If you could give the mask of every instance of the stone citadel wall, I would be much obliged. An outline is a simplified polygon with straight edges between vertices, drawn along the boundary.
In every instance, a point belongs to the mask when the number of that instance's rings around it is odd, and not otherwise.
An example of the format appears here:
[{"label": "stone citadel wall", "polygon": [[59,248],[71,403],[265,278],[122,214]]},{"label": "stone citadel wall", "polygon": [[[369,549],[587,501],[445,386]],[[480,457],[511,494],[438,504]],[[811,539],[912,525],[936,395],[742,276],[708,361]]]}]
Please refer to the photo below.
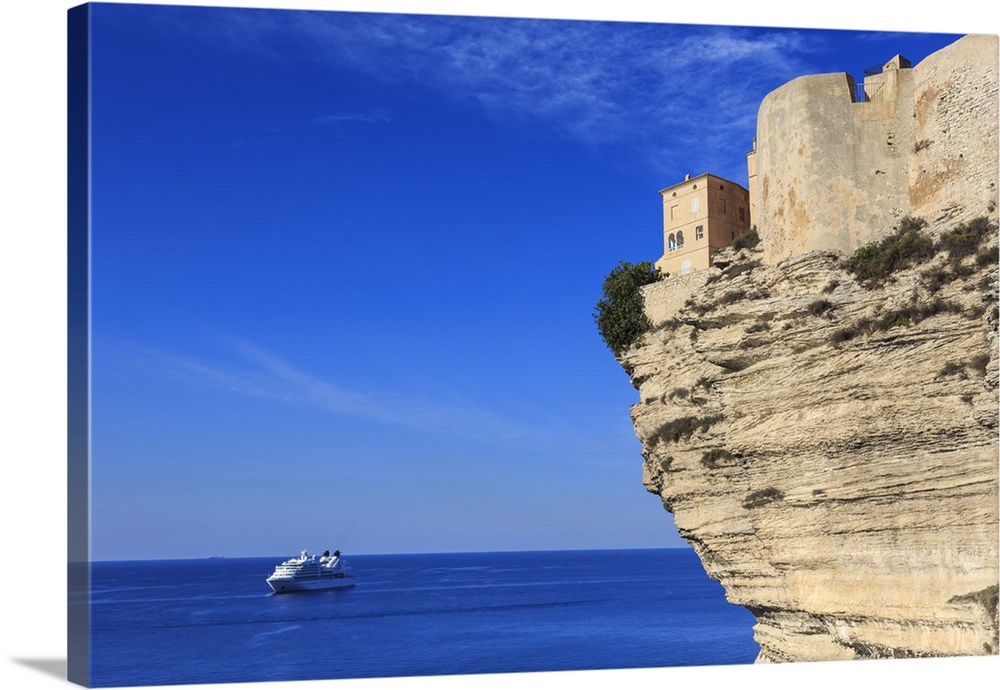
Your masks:
[{"label": "stone citadel wall", "polygon": [[755,197],[756,219],[763,243],[765,261],[770,264],[813,249],[849,252],[890,232],[904,215],[923,217],[936,231],[984,214],[996,217],[998,166],[998,37],[971,34],[932,55],[911,69],[888,69],[865,80],[869,102],[852,102],[853,81],[846,73],[802,76],[769,93],[758,112]]}]

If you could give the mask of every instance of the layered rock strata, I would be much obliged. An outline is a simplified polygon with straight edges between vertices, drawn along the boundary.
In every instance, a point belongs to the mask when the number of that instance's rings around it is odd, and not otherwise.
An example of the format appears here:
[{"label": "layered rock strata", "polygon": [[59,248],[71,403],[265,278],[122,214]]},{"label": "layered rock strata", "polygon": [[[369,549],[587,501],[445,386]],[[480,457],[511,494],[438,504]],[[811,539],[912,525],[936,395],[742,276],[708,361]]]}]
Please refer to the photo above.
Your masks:
[{"label": "layered rock strata", "polygon": [[[723,583],[729,600],[754,612],[761,661],[837,660],[855,658],[996,654],[998,570],[997,162],[997,36],[967,36],[910,69],[894,59],[883,74],[867,78],[860,101],[845,74],[800,77],[769,95],[761,106],[750,172],[761,249],[723,252],[712,269],[647,285],[642,298],[654,328],[620,359],[641,396],[631,415],[644,450],[644,482],[674,515],[679,532],[696,548],[709,574]],[[875,283],[857,281],[845,259],[863,243],[880,240],[909,216],[924,217],[934,238],[984,213],[993,220],[988,235],[964,259],[946,252]]]},{"label": "layered rock strata", "polygon": [[769,267],[756,250],[727,250],[712,269],[646,286],[642,295],[654,328],[620,359],[641,397],[631,410],[635,429],[643,445],[645,486],[672,512],[681,535],[695,547],[709,575],[723,583],[728,599],[754,613],[761,661],[997,654],[998,512],[998,402],[996,225],[979,256],[952,263],[944,253],[917,267],[896,273],[883,286],[864,287],[846,268],[843,254],[814,250]]}]

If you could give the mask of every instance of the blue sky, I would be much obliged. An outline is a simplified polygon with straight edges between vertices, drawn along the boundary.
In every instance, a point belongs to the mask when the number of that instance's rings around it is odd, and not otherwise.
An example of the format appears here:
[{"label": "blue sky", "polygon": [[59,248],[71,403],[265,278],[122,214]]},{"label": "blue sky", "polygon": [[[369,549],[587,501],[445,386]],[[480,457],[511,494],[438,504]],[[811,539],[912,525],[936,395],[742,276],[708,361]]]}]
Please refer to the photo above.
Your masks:
[{"label": "blue sky", "polygon": [[592,315],[603,278],[618,261],[656,260],[662,252],[659,189],[706,170],[746,185],[745,159],[762,96],[800,74],[862,70],[899,52],[916,62],[958,36],[706,26],[110,5],[97,5],[93,14],[93,479],[93,558],[98,559],[273,555],[335,547],[354,553],[682,546],[669,516],[641,484],[641,453],[628,414],[638,395],[597,334]]}]

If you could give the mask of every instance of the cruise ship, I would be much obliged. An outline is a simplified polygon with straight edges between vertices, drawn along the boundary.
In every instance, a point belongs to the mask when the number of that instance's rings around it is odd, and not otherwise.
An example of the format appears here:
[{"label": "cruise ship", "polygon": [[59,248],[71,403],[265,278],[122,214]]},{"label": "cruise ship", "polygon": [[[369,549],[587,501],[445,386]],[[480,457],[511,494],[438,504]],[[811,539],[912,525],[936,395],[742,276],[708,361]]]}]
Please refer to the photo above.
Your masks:
[{"label": "cruise ship", "polygon": [[274,593],[350,588],[356,584],[356,579],[347,562],[341,558],[339,550],[332,553],[325,551],[322,556],[310,555],[304,549],[298,557],[289,559],[278,565],[266,581]]}]

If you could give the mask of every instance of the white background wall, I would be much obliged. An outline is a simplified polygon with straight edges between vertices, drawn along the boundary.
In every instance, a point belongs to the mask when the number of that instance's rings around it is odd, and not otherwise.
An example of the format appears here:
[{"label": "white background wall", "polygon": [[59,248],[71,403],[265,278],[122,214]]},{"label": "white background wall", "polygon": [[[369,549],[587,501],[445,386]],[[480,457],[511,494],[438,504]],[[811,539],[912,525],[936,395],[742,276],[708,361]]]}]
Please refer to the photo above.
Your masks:
[{"label": "white background wall", "polygon": [[[0,435],[3,469],[0,481],[2,580],[0,687],[21,690],[67,687],[64,679],[36,668],[58,669],[66,654],[65,597],[65,79],[65,11],[76,3],[57,0],[12,0],[3,4],[0,28],[2,34],[3,138],[0,154],[4,185],[0,205],[0,296],[3,316]],[[915,16],[901,15],[897,7],[851,0],[807,8],[801,3],[777,11],[761,9],[759,3],[714,2],[708,15],[698,3],[651,3],[646,0],[566,3],[553,0],[268,0],[217,0],[179,4],[255,7],[481,14],[486,15],[840,28],[922,30],[936,32],[998,32],[995,15],[986,16],[978,0],[953,0],[942,6],[948,13],[927,15],[915,5],[908,6]],[[550,688],[555,683],[653,688],[688,687],[776,688],[877,687],[939,688],[1000,676],[1000,657],[962,659],[743,667],[701,668],[499,676],[187,686],[221,690],[266,690],[427,688]],[[14,577],[18,563],[30,562],[31,578]]]}]

